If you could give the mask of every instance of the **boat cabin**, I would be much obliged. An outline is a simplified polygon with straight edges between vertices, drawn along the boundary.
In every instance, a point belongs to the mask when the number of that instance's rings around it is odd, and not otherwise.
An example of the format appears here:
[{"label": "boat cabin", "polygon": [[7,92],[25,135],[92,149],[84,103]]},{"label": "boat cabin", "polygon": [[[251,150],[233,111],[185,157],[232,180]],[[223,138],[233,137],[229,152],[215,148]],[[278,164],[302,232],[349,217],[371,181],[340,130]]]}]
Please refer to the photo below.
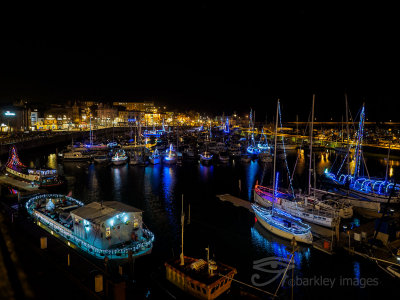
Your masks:
[{"label": "boat cabin", "polygon": [[117,201],[108,201],[101,203],[97,202],[93,202],[71,211],[71,215],[73,222],[73,230],[75,235],[96,247],[102,249],[110,249],[120,246],[125,243],[138,240],[142,237],[142,211],[136,208]]}]

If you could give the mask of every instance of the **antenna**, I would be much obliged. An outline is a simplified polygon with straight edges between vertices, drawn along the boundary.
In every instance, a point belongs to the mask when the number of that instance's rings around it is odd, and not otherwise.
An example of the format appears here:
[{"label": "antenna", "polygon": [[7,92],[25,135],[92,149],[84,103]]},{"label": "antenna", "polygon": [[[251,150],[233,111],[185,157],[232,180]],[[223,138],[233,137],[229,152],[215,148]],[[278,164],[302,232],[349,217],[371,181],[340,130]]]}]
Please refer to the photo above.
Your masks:
[{"label": "antenna", "polygon": [[184,213],[184,206],[183,198],[184,200],[184,196],[182,193],[182,203],[181,220],[181,250],[180,261],[180,265],[183,266],[184,264],[184,254],[183,250],[184,242],[184,218],[185,220]]}]

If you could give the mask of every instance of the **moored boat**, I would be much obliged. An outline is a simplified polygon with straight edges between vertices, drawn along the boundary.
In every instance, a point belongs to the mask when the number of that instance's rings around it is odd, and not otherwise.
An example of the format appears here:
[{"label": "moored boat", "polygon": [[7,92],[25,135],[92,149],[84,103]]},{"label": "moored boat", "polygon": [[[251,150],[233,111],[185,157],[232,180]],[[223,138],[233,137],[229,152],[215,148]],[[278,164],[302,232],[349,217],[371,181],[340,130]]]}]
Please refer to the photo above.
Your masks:
[{"label": "moored boat", "polygon": [[122,165],[126,163],[127,163],[128,159],[124,150],[122,149],[118,149],[113,156],[111,160],[114,165]]},{"label": "moored boat", "polygon": [[251,206],[255,214],[257,220],[264,228],[273,233],[286,239],[292,240],[294,237],[297,242],[307,243],[305,244],[311,244],[313,239],[309,225],[302,223],[300,219],[294,217],[289,214],[277,209],[272,207],[268,208],[263,207],[256,204],[252,204]]},{"label": "moored boat", "polygon": [[78,248],[88,253],[96,258],[102,259],[106,256],[111,259],[127,258],[131,252],[133,256],[140,256],[151,252],[154,240],[154,234],[147,229],[143,228],[142,215],[142,211],[133,207],[117,201],[93,202],[86,205],[80,201],[64,195],[56,194],[42,194],[29,199],[25,206],[29,214],[35,219],[35,223],[45,229],[70,246],[73,244]]},{"label": "moored boat", "polygon": [[43,188],[55,187],[64,184],[64,181],[60,178],[56,169],[52,169],[44,168],[41,169],[29,168],[23,164],[19,159],[17,151],[15,146],[10,147],[10,155],[4,170],[6,175],[14,177],[19,180],[28,182]]}]

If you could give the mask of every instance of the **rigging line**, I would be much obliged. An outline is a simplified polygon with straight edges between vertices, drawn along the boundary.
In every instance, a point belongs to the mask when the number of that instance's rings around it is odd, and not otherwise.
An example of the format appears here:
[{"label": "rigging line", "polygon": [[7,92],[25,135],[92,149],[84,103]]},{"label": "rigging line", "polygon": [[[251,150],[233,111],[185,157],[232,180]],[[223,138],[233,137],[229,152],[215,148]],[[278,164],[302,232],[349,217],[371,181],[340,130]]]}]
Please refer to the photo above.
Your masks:
[{"label": "rigging line", "polygon": [[[289,168],[287,161],[287,157],[285,147],[284,141],[284,137],[282,134],[282,143],[284,155],[285,161],[287,172],[288,175],[291,174]],[[280,104],[278,105],[279,115],[279,119],[281,130],[282,128],[281,113]],[[289,178],[289,185],[291,189],[292,195],[294,198],[294,192],[292,184],[290,177]]]},{"label": "rigging line", "polygon": [[246,283],[232,278],[224,275],[220,273],[218,275],[222,277],[224,277],[241,284],[254,289],[267,294],[271,296],[274,296],[275,298],[275,295],[269,292],[253,286]]},{"label": "rigging line", "polygon": [[[304,138],[302,138],[299,150],[297,154],[296,161],[294,166],[293,171],[290,177],[291,180],[293,180],[294,174],[297,167],[297,165],[300,155],[302,148],[302,146],[304,142]],[[303,132],[302,136],[304,137],[306,132],[308,128],[309,122],[307,122],[307,124]],[[309,121],[311,114],[311,112],[310,112],[308,117],[308,121]]]}]

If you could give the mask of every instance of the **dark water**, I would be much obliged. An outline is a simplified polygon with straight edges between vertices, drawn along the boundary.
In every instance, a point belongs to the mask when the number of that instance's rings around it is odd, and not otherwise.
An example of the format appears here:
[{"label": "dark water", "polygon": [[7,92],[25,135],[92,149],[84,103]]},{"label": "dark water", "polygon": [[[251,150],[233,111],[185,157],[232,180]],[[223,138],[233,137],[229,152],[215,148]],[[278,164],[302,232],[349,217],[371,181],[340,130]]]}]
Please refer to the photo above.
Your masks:
[{"label": "dark water", "polygon": [[[272,235],[255,224],[254,215],[242,208],[238,208],[218,200],[215,195],[227,193],[246,199],[252,198],[252,188],[256,182],[270,184],[272,172],[272,164],[263,169],[256,161],[244,165],[239,162],[232,161],[227,165],[202,166],[196,161],[185,161],[182,166],[150,165],[146,167],[128,166],[108,166],[73,162],[62,164],[57,163],[55,149],[42,152],[21,153],[20,157],[23,162],[38,166],[45,164],[50,167],[57,169],[69,179],[69,187],[74,197],[84,202],[118,200],[144,210],[144,223],[155,233],[156,239],[152,254],[142,259],[146,265],[145,272],[152,272],[160,268],[165,260],[179,253],[180,231],[181,195],[184,194],[186,217],[190,206],[190,225],[185,226],[185,255],[205,258],[205,248],[209,246],[216,259],[237,268],[237,279],[251,284],[252,275],[259,273],[258,283],[265,282],[275,276],[253,270],[253,261],[271,257],[286,258],[289,253],[287,249],[290,243]],[[335,281],[332,290],[329,284],[318,282],[311,286],[295,287],[295,299],[332,299],[337,298],[352,299],[363,298],[374,299],[382,295],[389,295],[395,288],[396,281],[372,263],[359,258],[342,254],[331,256],[308,247],[301,247],[295,256],[295,278],[313,278],[317,281],[321,276]],[[294,189],[304,188],[307,182],[308,164],[305,153],[301,153],[293,180]],[[366,160],[371,175],[384,176],[386,169],[385,155],[367,155]],[[335,153],[325,152],[316,156],[316,170],[319,175],[336,160]],[[281,159],[277,169],[280,173],[280,185],[286,188],[288,184],[286,166]],[[390,161],[389,175],[394,176],[400,173],[400,163],[396,157]],[[296,161],[296,153],[288,155],[288,164],[291,171]],[[271,291],[275,290],[280,278],[261,288]],[[369,278],[373,286],[359,287],[357,280],[365,281]],[[341,278],[348,278],[352,280],[352,285],[339,283]],[[290,296],[290,289],[284,286],[283,290],[284,298]]]}]

